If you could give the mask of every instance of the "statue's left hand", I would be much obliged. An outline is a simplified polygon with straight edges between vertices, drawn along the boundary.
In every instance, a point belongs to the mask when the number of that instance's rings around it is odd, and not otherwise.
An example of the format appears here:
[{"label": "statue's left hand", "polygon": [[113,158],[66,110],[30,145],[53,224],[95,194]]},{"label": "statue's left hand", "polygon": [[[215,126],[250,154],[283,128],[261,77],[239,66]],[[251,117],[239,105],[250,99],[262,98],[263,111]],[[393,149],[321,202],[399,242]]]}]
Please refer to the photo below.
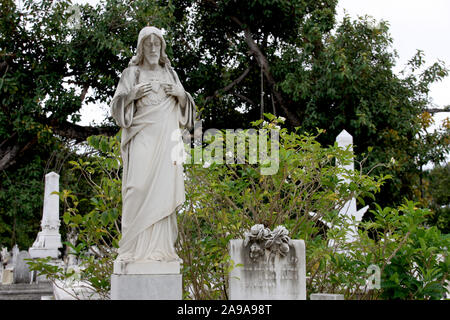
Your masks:
[{"label": "statue's left hand", "polygon": [[164,90],[167,95],[170,95],[181,98],[185,96],[185,91],[181,86],[172,84],[168,84],[164,85]]}]

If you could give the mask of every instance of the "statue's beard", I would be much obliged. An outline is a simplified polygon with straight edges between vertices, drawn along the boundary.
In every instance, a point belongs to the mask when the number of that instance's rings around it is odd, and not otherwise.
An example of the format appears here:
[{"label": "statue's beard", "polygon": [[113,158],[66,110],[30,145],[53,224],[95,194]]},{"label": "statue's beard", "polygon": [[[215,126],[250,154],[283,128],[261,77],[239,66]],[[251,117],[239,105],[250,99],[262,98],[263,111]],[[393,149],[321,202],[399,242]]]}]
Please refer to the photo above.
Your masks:
[{"label": "statue's beard", "polygon": [[148,64],[153,65],[155,65],[159,63],[159,56],[147,56],[146,59],[148,63]]}]

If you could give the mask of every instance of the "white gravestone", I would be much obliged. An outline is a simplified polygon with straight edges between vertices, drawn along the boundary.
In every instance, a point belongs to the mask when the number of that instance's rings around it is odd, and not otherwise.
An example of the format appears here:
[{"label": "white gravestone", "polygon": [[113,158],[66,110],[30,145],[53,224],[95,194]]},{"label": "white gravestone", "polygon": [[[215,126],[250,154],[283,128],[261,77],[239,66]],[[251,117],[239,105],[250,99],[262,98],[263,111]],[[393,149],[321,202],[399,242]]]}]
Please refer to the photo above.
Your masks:
[{"label": "white gravestone", "polygon": [[54,172],[50,172],[45,177],[45,191],[44,196],[43,217],[41,223],[42,231],[38,233],[37,239],[29,250],[30,256],[33,258],[40,258],[51,257],[55,259],[59,258],[60,253],[58,249],[62,247],[61,238],[59,231],[60,222],[59,215],[59,196],[51,193],[55,192],[59,192],[59,175]]},{"label": "white gravestone", "polygon": [[[282,227],[278,227],[271,233],[269,229],[265,229],[262,225],[254,225],[249,233],[258,234],[262,236],[258,239],[246,237],[246,240],[239,239],[231,240],[229,244],[229,251],[231,258],[235,264],[243,264],[233,268],[229,275],[229,294],[230,300],[306,300],[306,270],[305,245],[303,240],[290,240],[287,236],[287,230]],[[279,235],[284,233],[284,239],[282,239],[272,236],[276,231]]]},{"label": "white gravestone", "polygon": [[[352,224],[350,230],[346,235],[346,242],[354,242],[357,238],[358,233],[357,230],[357,226],[361,221],[364,214],[368,210],[369,206],[365,206],[365,207],[357,211],[356,200],[353,196],[353,198],[346,202],[342,209],[340,210],[339,215],[345,217],[350,221],[353,219],[355,219],[356,224]],[[345,149],[348,147],[350,151],[353,151],[353,137],[344,129],[336,138],[337,143],[340,148]],[[354,170],[354,163],[353,157],[349,164],[344,165],[339,163],[337,165],[345,170],[352,171]],[[348,184],[350,181],[350,179],[339,174],[339,178],[344,183]]]},{"label": "white gravestone", "polygon": [[15,258],[14,265],[13,282],[16,283],[30,283],[32,278],[32,275],[28,265],[26,259],[31,259],[30,254],[26,251],[20,251],[17,255],[16,260]]},{"label": "white gravestone", "polygon": [[1,252],[2,260],[2,268],[3,268],[2,272],[1,283],[4,285],[12,284],[13,282],[13,274],[12,257],[11,253],[9,253],[6,247],[3,247]]}]

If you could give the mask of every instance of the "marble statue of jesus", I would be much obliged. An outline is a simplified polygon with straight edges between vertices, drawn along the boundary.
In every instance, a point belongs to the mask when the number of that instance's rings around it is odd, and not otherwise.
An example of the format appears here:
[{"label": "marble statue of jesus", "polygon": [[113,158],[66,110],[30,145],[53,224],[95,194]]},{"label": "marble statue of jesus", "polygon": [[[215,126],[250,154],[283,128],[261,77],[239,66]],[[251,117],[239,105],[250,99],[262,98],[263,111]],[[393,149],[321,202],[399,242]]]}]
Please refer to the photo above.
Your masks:
[{"label": "marble statue of jesus", "polygon": [[185,202],[185,194],[182,163],[173,158],[173,150],[181,145],[181,134],[174,140],[174,133],[181,128],[189,128],[193,126],[195,113],[195,104],[190,94],[185,91],[165,52],[166,44],[161,31],[154,27],[145,27],[139,33],[136,54],[122,74],[114,96],[110,104],[112,116],[122,129],[121,149],[123,164],[122,191],[122,237],[119,243],[119,254],[117,261],[129,262],[140,261],[180,261],[174,247],[177,237],[176,210]]}]

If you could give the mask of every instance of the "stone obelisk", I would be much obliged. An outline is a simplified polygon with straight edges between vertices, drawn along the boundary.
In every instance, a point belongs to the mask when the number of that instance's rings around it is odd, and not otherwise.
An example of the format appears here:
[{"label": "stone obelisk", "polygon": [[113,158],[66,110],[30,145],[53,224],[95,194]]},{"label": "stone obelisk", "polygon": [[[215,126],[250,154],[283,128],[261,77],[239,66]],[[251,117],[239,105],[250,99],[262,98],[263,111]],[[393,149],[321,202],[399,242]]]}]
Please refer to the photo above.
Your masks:
[{"label": "stone obelisk", "polygon": [[62,247],[61,238],[59,231],[60,222],[59,215],[59,198],[58,194],[54,194],[54,192],[59,192],[59,175],[54,172],[50,172],[45,177],[45,190],[44,197],[43,216],[41,222],[41,227],[42,231],[39,232],[35,241],[29,251],[31,258],[41,258],[50,257],[55,259],[59,258],[60,254],[58,249]]}]

